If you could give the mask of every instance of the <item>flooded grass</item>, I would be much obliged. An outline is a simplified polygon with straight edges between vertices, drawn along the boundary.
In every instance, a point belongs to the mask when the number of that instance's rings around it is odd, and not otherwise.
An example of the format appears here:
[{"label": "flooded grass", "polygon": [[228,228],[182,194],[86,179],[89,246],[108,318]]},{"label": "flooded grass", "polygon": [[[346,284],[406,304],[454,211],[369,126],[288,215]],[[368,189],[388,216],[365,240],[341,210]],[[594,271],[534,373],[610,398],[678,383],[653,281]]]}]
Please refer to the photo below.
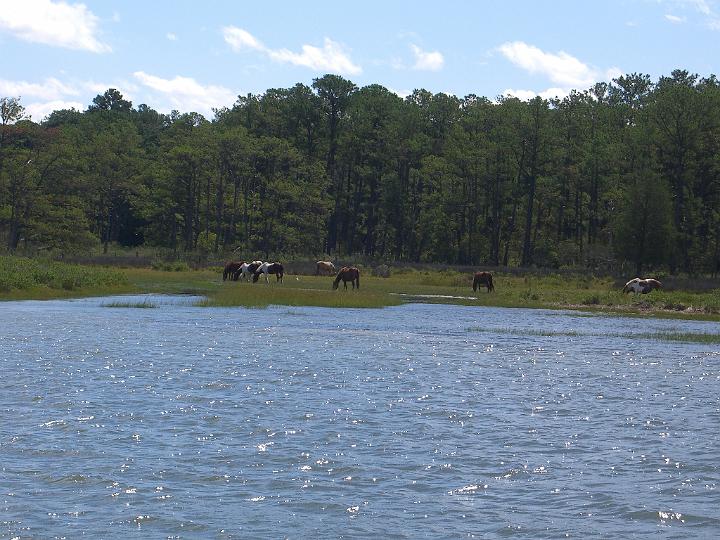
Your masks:
[{"label": "flooded grass", "polygon": [[620,332],[610,333],[604,332],[600,333],[586,332],[581,332],[569,330],[560,330],[556,331],[548,330],[497,328],[487,328],[475,327],[468,329],[468,332],[493,333],[509,334],[521,336],[554,337],[610,337],[630,339],[663,341],[676,342],[697,343],[716,344],[720,343],[720,334],[685,332],[652,332],[640,333]]},{"label": "flooded grass", "polygon": [[143,309],[150,308],[154,308],[159,307],[154,303],[146,300],[144,301],[130,302],[116,301],[103,304],[102,303],[102,307],[117,308],[139,308]]}]

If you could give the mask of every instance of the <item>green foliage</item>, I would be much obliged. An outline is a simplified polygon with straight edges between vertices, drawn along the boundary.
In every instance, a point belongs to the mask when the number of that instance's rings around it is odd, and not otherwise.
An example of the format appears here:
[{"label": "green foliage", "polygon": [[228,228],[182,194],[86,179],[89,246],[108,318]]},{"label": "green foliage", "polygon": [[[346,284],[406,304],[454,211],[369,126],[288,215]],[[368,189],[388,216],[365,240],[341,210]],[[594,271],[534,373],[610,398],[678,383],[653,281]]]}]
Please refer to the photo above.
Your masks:
[{"label": "green foliage", "polygon": [[184,261],[172,261],[156,260],[151,263],[152,269],[159,271],[180,272],[184,272],[190,270],[188,263]]},{"label": "green foliage", "polygon": [[409,261],[499,267],[592,268],[599,271],[662,269],[692,273],[717,273],[720,263],[720,172],[717,158],[720,136],[720,82],[678,70],[654,83],[647,75],[633,73],[554,100],[505,98],[495,101],[473,95],[464,98],[418,89],[405,99],[377,84],[360,87],[337,75],[327,75],[305,84],[240,97],[232,108],[220,110],[211,122],[195,112],[161,114],[142,104],[136,108],[114,88],[98,95],[85,111],[56,111],[41,125],[26,119],[18,98],[0,98],[0,240],[9,252],[49,253],[86,251],[97,246],[153,246],[179,256],[242,252],[249,258],[273,258],[328,253],[337,258],[363,257],[376,262]]},{"label": "green foliage", "polygon": [[124,273],[114,269],[91,267],[67,264],[55,261],[8,256],[0,256],[0,292],[8,293],[14,290],[25,290],[37,287],[42,287],[70,291],[97,287],[108,288],[121,286],[127,284],[127,279]]}]

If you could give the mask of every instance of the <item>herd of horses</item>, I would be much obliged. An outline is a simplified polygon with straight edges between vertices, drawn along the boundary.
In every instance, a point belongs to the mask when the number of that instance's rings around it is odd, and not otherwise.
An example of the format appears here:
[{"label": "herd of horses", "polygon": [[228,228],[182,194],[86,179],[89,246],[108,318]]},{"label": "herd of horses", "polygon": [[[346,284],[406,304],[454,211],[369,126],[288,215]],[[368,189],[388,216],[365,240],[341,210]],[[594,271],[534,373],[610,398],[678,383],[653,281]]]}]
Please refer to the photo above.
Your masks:
[{"label": "herd of horses", "polygon": [[[223,272],[223,281],[229,280],[236,281],[241,280],[250,281],[251,277],[253,283],[257,282],[261,276],[265,276],[265,281],[269,284],[269,275],[276,275],[276,281],[282,283],[284,275],[284,266],[278,262],[265,262],[257,260],[252,262],[238,261],[230,261],[225,264]],[[332,286],[332,290],[337,290],[342,280],[345,289],[349,288],[346,283],[351,282],[352,289],[360,289],[360,273],[357,267],[351,266],[346,266],[337,271],[335,265],[329,261],[317,261],[315,275],[335,276]],[[653,290],[662,288],[661,282],[651,278],[634,278],[626,283],[622,290],[623,293],[648,294]],[[485,271],[479,271],[474,274],[472,286],[474,292],[485,286],[488,293],[495,291],[492,273]]]},{"label": "herd of horses", "polygon": [[282,283],[284,275],[284,268],[282,264],[277,262],[265,262],[257,260],[252,262],[238,261],[231,261],[225,264],[223,272],[223,281],[230,279],[234,281],[242,280],[249,281],[252,275],[252,282],[257,282],[262,275],[264,275],[266,283],[269,283],[269,275],[272,274],[276,275],[276,281]]}]

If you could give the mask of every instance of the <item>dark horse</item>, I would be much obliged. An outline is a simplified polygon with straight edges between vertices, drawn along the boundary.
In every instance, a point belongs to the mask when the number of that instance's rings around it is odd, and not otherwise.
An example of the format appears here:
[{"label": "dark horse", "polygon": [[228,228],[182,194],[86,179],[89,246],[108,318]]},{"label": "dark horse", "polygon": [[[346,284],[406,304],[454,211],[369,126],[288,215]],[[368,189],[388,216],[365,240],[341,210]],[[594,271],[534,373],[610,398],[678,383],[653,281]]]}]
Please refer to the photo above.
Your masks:
[{"label": "dark horse", "polygon": [[342,280],[344,284],[344,288],[347,289],[347,282],[350,281],[354,290],[357,287],[359,290],[359,278],[360,274],[358,269],[355,267],[343,267],[338,273],[333,283],[333,290],[337,289],[340,281]]},{"label": "dark horse", "polygon": [[282,283],[284,274],[284,268],[282,264],[277,262],[269,263],[270,262],[265,262],[256,269],[253,275],[253,283],[257,282],[261,274],[265,274],[266,283],[268,283],[268,274],[276,274],[276,281]]},{"label": "dark horse", "polygon": [[486,286],[488,292],[494,291],[494,286],[493,281],[492,274],[488,272],[478,272],[474,274],[473,285],[473,291],[475,292],[478,288],[482,286]]},{"label": "dark horse", "polygon": [[229,276],[233,280],[237,281],[237,273],[239,272],[240,268],[244,263],[244,261],[231,261],[226,263],[223,272],[223,281],[226,281]]}]

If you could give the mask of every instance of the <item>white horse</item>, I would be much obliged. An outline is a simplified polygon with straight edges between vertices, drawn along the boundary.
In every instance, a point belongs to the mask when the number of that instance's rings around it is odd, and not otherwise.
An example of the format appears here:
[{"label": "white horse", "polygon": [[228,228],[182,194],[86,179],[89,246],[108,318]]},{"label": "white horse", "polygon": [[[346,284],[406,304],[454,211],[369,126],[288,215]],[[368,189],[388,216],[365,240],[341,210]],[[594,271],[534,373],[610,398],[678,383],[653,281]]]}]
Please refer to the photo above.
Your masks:
[{"label": "white horse", "polygon": [[258,259],[257,261],[253,261],[249,263],[245,263],[240,267],[239,272],[243,279],[249,282],[250,280],[250,276],[254,274],[257,269],[264,263]]},{"label": "white horse", "polygon": [[283,265],[277,262],[269,263],[271,262],[263,262],[255,271],[253,277],[253,282],[257,282],[261,274],[264,274],[266,283],[269,283],[269,274],[276,274],[276,281],[283,283],[284,269]]},{"label": "white horse", "polygon": [[627,293],[631,292],[645,294],[649,293],[654,289],[661,289],[662,285],[661,282],[655,279],[648,279],[634,278],[626,283],[626,284],[623,288],[623,293]]}]

